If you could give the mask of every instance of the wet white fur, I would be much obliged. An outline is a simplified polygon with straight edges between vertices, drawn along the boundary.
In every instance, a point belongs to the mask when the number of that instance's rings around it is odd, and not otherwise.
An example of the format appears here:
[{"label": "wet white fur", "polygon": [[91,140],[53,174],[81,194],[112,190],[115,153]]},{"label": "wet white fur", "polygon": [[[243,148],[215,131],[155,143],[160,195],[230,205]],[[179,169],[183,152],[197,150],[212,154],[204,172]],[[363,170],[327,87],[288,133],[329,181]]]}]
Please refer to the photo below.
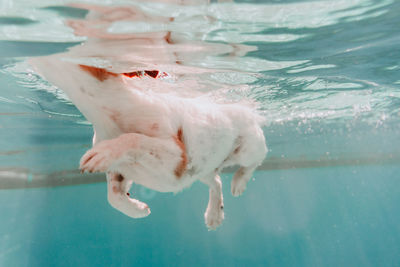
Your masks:
[{"label": "wet white fur", "polygon": [[[242,194],[255,168],[262,163],[267,151],[263,132],[260,126],[260,117],[250,107],[239,104],[216,104],[207,97],[185,98],[177,96],[170,92],[162,93],[136,87],[133,80],[122,76],[112,77],[101,82],[80,68],[77,64],[65,61],[55,56],[31,60],[31,63],[45,79],[62,89],[82,113],[93,125],[95,132],[93,147],[82,157],[80,168],[85,171],[107,172],[108,192],[108,200],[112,206],[128,216],[136,218],[150,215],[150,208],[144,203],[132,198],[127,194],[133,182],[161,192],[177,192],[189,186],[198,179],[209,186],[209,201],[205,215],[205,220],[209,229],[214,229],[221,224],[224,217],[221,181],[218,173],[225,167],[235,165],[241,166],[232,179],[231,188],[234,197]],[[182,177],[176,177],[175,170],[182,160],[182,149],[177,145],[176,138],[179,128],[182,129],[188,163]],[[125,178],[119,182],[118,174]]]}]

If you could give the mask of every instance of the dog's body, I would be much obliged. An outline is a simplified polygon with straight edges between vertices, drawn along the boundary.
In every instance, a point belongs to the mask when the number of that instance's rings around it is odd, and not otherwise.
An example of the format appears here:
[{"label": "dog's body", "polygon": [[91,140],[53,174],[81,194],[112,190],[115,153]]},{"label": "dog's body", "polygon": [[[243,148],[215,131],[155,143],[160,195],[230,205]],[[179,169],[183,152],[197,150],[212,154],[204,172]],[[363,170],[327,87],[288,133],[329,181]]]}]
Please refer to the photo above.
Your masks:
[{"label": "dog's body", "polygon": [[239,104],[216,104],[207,97],[185,98],[170,93],[156,93],[136,87],[130,74],[114,73],[109,70],[64,61],[52,56],[36,59],[31,62],[45,78],[62,89],[83,114],[93,125],[95,132],[93,147],[81,158],[80,170],[92,172],[107,172],[108,190],[108,198],[111,205],[127,215],[135,218],[147,216],[151,211],[146,204],[131,198],[128,192],[133,182],[161,192],[177,192],[189,186],[198,179],[210,187],[210,199],[205,215],[206,225],[213,230],[223,221],[223,199],[220,180],[218,173],[225,167],[235,165],[241,166],[234,176],[231,186],[233,195],[237,196],[241,194],[256,167],[262,163],[267,151],[263,132],[260,126],[260,116],[250,107]]}]

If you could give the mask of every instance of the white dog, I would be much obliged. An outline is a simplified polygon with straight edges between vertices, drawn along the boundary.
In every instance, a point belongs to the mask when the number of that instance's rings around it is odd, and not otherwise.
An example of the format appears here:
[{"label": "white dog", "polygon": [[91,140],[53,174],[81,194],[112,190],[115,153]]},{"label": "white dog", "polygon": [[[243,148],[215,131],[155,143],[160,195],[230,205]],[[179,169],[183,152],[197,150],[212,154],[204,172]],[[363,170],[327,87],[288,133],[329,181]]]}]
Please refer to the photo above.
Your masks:
[{"label": "white dog", "polygon": [[64,61],[59,57],[50,56],[31,61],[38,71],[48,80],[62,89],[82,113],[93,125],[95,132],[93,139],[93,147],[82,156],[80,163],[80,170],[90,172],[107,172],[108,200],[113,207],[132,218],[144,217],[150,214],[149,205],[132,198],[128,192],[133,182],[161,192],[177,192],[189,186],[198,179],[209,186],[209,201],[205,214],[205,222],[209,229],[214,229],[221,224],[224,218],[221,182],[218,174],[225,166],[240,165],[232,180],[231,190],[234,197],[242,194],[254,170],[262,163],[267,151],[265,140],[260,124],[262,118],[249,106],[238,104],[217,104],[205,96],[192,98],[180,97],[175,94],[143,90],[131,82],[143,75],[155,78],[160,74],[156,71],[141,71],[126,73],[116,73],[110,69],[100,68]]}]

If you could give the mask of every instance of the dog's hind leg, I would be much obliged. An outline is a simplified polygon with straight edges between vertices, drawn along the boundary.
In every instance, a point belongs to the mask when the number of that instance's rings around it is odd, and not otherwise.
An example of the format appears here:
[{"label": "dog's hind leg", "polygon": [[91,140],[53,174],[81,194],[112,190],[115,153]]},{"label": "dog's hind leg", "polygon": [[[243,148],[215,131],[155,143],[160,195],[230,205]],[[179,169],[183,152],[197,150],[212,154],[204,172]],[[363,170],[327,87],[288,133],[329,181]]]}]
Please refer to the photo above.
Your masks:
[{"label": "dog's hind leg", "polygon": [[131,181],[127,181],[121,174],[115,173],[107,173],[108,195],[108,200],[111,206],[128,216],[135,218],[139,218],[144,217],[150,214],[150,210],[147,204],[144,203],[130,197],[130,193],[128,192],[132,183]]},{"label": "dog's hind leg", "polygon": [[258,164],[257,164],[247,167],[240,167],[234,175],[232,179],[231,186],[231,191],[233,196],[239,196],[245,191],[247,184],[256,168],[257,168]]},{"label": "dog's hind leg", "polygon": [[237,164],[241,166],[234,175],[231,184],[231,191],[233,196],[238,196],[242,194],[246,188],[247,184],[256,168],[262,163],[265,157],[268,150],[265,143],[265,139],[261,129],[255,129],[253,133],[249,133],[242,138],[241,143],[234,151],[233,157]]},{"label": "dog's hind leg", "polygon": [[209,200],[207,208],[205,214],[204,213],[205,218],[205,222],[207,226],[210,230],[215,230],[222,222],[224,218],[224,212],[223,210],[224,206],[223,202],[222,185],[221,180],[219,175],[214,174],[204,179],[199,179],[204,183],[209,186]]}]

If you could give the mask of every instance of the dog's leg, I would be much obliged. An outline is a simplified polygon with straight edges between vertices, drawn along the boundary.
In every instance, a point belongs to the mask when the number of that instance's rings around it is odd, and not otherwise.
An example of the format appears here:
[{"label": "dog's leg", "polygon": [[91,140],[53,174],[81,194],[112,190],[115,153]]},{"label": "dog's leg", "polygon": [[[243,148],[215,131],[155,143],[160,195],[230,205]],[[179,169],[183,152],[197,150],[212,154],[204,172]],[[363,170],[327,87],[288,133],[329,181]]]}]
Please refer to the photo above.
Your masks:
[{"label": "dog's leg", "polygon": [[[164,139],[156,138],[134,133],[125,134],[113,139],[100,141],[83,155],[80,162],[80,167],[82,171],[95,172],[107,172],[108,192],[108,200],[112,206],[128,216],[135,218],[147,216],[151,211],[146,204],[130,197],[128,192],[134,179],[146,179],[139,175],[145,174],[168,175],[175,181],[180,178],[176,173],[177,166],[181,166],[182,158],[182,149],[176,142],[174,138]],[[147,184],[153,185],[147,179]],[[153,183],[157,183],[156,179]]]},{"label": "dog's leg", "polygon": [[116,138],[101,141],[94,145],[92,149],[88,150],[82,157],[80,161],[80,168],[82,172],[115,172],[120,173],[121,168],[135,170],[137,170],[145,168],[147,172],[154,171],[154,166],[159,165],[158,172],[162,168],[170,174],[175,173],[178,179],[186,169],[187,162],[187,158],[184,144],[180,141],[178,137],[164,138],[157,138],[135,133],[123,134]]},{"label": "dog's leg", "polygon": [[241,166],[234,175],[231,184],[231,191],[233,196],[238,196],[242,194],[246,188],[247,184],[256,168],[262,163],[265,157],[268,150],[265,143],[265,139],[261,129],[260,128],[256,128],[253,133],[249,133],[243,136],[240,146],[235,149],[234,154],[235,159],[237,164]]},{"label": "dog's leg", "polygon": [[240,167],[234,175],[234,176],[231,183],[231,191],[233,196],[239,196],[245,191],[247,184],[256,168],[257,168],[258,164],[247,167]]},{"label": "dog's leg", "polygon": [[131,151],[135,151],[139,148],[141,136],[137,134],[125,134],[113,139],[105,140],[99,142],[94,145],[92,149],[88,150],[82,157],[80,161],[80,167],[81,171],[94,172],[107,172],[113,171],[113,167],[117,166],[122,161],[126,160],[126,154]]},{"label": "dog's leg", "polygon": [[209,230],[215,230],[222,222],[224,218],[224,212],[223,210],[224,206],[223,202],[222,185],[221,180],[219,175],[211,176],[206,179],[201,179],[202,182],[209,186],[209,200],[208,205],[206,211],[204,215],[205,217],[205,222]]},{"label": "dog's leg", "polygon": [[130,198],[129,190],[132,183],[131,181],[127,181],[121,174],[113,173],[107,173],[108,193],[108,200],[111,206],[120,211],[126,215],[135,218],[139,218],[147,216],[151,213],[148,205],[135,199]]},{"label": "dog's leg", "polygon": [[150,214],[150,209],[146,204],[130,197],[129,190],[133,181],[128,179],[110,167],[119,164],[125,160],[125,154],[131,151],[138,149],[140,136],[132,134],[133,135],[127,135],[113,139],[100,141],[98,144],[94,138],[94,147],[91,149],[81,158],[80,167],[82,171],[87,171],[91,172],[102,171],[107,172],[108,194],[108,200],[111,206],[131,217],[136,218],[144,217]]}]

